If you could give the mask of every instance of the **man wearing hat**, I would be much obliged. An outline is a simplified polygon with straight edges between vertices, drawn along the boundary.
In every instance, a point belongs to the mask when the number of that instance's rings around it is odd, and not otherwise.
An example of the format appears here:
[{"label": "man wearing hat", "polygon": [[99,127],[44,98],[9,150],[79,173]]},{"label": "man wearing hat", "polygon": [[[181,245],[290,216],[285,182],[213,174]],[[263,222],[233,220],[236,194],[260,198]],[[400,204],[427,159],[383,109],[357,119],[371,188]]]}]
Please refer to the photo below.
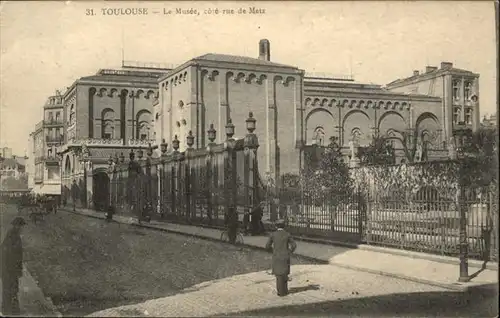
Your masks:
[{"label": "man wearing hat", "polygon": [[272,250],[273,254],[272,261],[272,274],[276,276],[276,284],[278,296],[286,296],[288,293],[288,276],[290,273],[290,256],[295,250],[297,246],[291,235],[284,230],[285,224],[284,220],[281,219],[276,221],[277,230],[270,235],[266,245],[266,250]]},{"label": "man wearing hat", "polygon": [[21,229],[26,223],[22,217],[17,217],[11,222],[12,228],[7,233],[1,245],[1,259],[2,265],[1,269],[2,285],[2,314],[10,316],[20,314],[18,295],[19,287],[19,278],[22,277],[23,265],[23,252],[22,241],[20,235]]}]

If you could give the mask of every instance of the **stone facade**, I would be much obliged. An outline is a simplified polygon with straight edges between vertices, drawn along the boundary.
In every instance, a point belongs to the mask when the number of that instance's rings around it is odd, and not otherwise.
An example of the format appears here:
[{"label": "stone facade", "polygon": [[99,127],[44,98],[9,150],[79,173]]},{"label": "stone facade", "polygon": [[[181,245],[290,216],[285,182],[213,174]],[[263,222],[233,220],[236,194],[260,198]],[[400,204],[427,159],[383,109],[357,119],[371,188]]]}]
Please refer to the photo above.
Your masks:
[{"label": "stone facade", "polygon": [[[418,132],[431,148],[428,152],[432,158],[440,159],[447,156],[447,143],[452,134],[452,115],[459,107],[461,112],[454,120],[464,121],[473,129],[478,128],[478,75],[471,72],[455,69],[446,62],[441,70],[429,70],[429,80],[414,74],[413,78],[396,81],[385,87],[379,85],[358,83],[348,79],[323,78],[306,76],[304,71],[296,67],[270,62],[270,42],[262,39],[259,44],[259,58],[254,58],[217,54],[208,54],[192,59],[173,70],[159,80],[159,101],[154,105],[156,140],[157,145],[164,139],[169,144],[176,135],[181,142],[181,151],[185,148],[186,136],[190,130],[195,138],[195,148],[205,147],[207,143],[206,133],[212,123],[217,131],[217,143],[225,140],[225,126],[229,119],[234,123],[244,122],[249,110],[253,111],[257,124],[257,133],[260,143],[258,155],[261,174],[268,173],[275,178],[282,173],[296,172],[303,163],[301,159],[303,146],[315,144],[328,145],[330,137],[338,137],[347,157],[351,152],[349,148],[354,144],[360,146],[368,145],[374,134],[392,137],[399,163],[403,158],[402,134]],[[236,126],[236,137],[245,130]],[[461,85],[457,92],[457,82]]]},{"label": "stone facade", "polygon": [[[169,144],[169,153],[176,135],[180,143],[179,151],[185,151],[189,132],[194,136],[194,148],[205,148],[209,143],[207,132],[212,123],[217,132],[215,143],[223,142],[226,138],[225,126],[231,120],[236,129],[234,138],[243,138],[246,132],[244,125],[250,110],[257,122],[256,132],[260,145],[257,153],[261,177],[268,174],[277,181],[279,175],[289,172],[297,172],[303,164],[305,147],[315,144],[326,146],[331,136],[338,138],[346,158],[353,153],[355,146],[368,145],[375,134],[391,137],[400,163],[403,156],[401,140],[404,133],[419,133],[430,145],[429,158],[439,159],[447,156],[447,145],[456,124],[463,122],[474,130],[479,127],[478,74],[454,68],[451,63],[443,62],[441,68],[429,67],[422,73],[415,71],[413,76],[392,82],[385,87],[379,85],[359,83],[352,80],[309,76],[300,68],[271,61],[270,43],[266,40],[260,40],[256,58],[220,54],[206,54],[192,59],[172,69],[150,68],[123,68],[119,70],[104,69],[93,75],[80,78],[62,95],[62,104],[45,113],[45,122],[54,117],[57,125],[43,126],[50,128],[41,135],[60,142],[60,131],[63,136],[63,145],[56,150],[61,156],[62,189],[67,201],[71,201],[72,190],[83,192],[81,205],[91,206],[95,200],[94,193],[109,193],[109,179],[107,172],[109,157],[117,158],[122,152],[126,158],[130,149],[147,147],[149,143],[158,146],[164,141]],[[44,156],[50,148],[43,148]]]},{"label": "stone facade", "polygon": [[36,124],[35,129],[30,135],[30,155],[34,168],[31,170],[33,174],[31,183],[33,192],[40,194],[60,195],[61,191],[61,179],[60,158],[57,153],[57,147],[61,145],[64,141],[63,120],[63,100],[60,92],[57,90],[55,95],[49,97],[43,107],[43,120]]},{"label": "stone facade", "polygon": [[269,62],[269,42],[265,39],[260,43],[261,53],[258,59],[218,54],[207,54],[193,59],[178,67],[160,80],[159,102],[155,106],[155,129],[157,133],[157,144],[163,139],[170,143],[176,135],[181,142],[180,151],[186,148],[186,136],[190,130],[195,137],[195,148],[207,147],[207,131],[212,123],[217,131],[216,143],[225,141],[225,126],[230,118],[236,126],[235,138],[242,138],[246,132],[244,127],[238,124],[244,122],[251,110],[257,122],[256,132],[260,145],[258,153],[259,166],[261,170],[277,175],[281,172],[294,171],[298,169],[300,156],[298,146],[303,142],[302,125],[303,112],[301,98],[304,72],[296,67]]},{"label": "stone facade", "polygon": [[393,92],[416,94],[423,94],[440,98],[441,104],[439,108],[433,109],[435,116],[441,119],[440,124],[443,134],[443,138],[447,143],[452,137],[454,128],[463,123],[474,131],[480,127],[479,90],[479,75],[470,71],[456,68],[449,62],[442,62],[440,68],[431,66],[427,66],[425,72],[414,71],[412,76],[402,79],[397,80],[387,84],[387,89]]},{"label": "stone facade", "polygon": [[80,201],[75,204],[91,207],[98,202],[106,202],[106,194],[109,190],[109,178],[107,174],[109,157],[115,158],[124,152],[126,156],[130,148],[144,148],[154,141],[153,119],[152,114],[154,101],[158,96],[158,78],[167,72],[159,70],[129,69],[115,70],[103,69],[95,75],[80,78],[64,93],[64,144],[57,150],[62,158],[62,174],[63,202],[71,202],[75,196]]}]

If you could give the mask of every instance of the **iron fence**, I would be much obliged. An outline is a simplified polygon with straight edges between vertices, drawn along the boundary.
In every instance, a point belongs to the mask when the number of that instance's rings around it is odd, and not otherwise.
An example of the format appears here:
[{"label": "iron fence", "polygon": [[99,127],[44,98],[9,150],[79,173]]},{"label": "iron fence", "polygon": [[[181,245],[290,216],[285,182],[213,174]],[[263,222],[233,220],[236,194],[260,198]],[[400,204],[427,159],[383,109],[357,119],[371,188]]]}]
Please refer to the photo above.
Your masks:
[{"label": "iron fence", "polygon": [[459,206],[463,205],[467,210],[467,236],[469,256],[479,259],[483,259],[490,255],[491,250],[497,248],[491,241],[491,237],[494,227],[489,201],[490,192],[479,196],[475,191],[466,191],[462,196],[458,195],[454,198],[441,197],[431,189],[420,192],[418,196],[409,198],[408,202],[403,202],[387,197],[376,197],[369,199],[367,218],[367,228],[365,234],[364,241],[369,244],[376,244],[445,255],[458,255],[460,244],[460,219]]},{"label": "iron fence", "polygon": [[242,221],[242,214],[257,204],[258,199],[255,193],[258,172],[256,152],[258,148],[258,140],[254,132],[254,126],[248,127],[248,121],[254,123],[251,112],[247,123],[248,134],[242,139],[233,139],[234,127],[226,131],[227,141],[221,144],[215,144],[215,131],[211,125],[212,138],[207,148],[193,149],[194,136],[189,132],[187,139],[187,150],[179,152],[180,141],[176,137],[172,142],[172,151],[168,154],[165,142],[161,147],[162,155],[154,158],[151,148],[144,157],[142,149],[135,153],[131,152],[128,159],[120,162],[116,159],[110,173],[110,205],[115,208],[116,213],[126,214],[140,218],[149,217],[184,223],[217,226],[222,226],[233,205],[238,215],[238,220]]},{"label": "iron fence", "polygon": [[358,192],[330,197],[311,199],[304,195],[302,189],[282,188],[279,193],[279,215],[287,220],[288,227],[293,234],[378,245],[429,253],[452,256],[460,255],[460,204],[466,209],[466,230],[469,257],[481,260],[498,260],[498,210],[496,189],[486,188],[474,188],[465,186],[462,192],[457,189],[456,195],[450,197],[440,195],[434,187],[424,187],[414,193],[399,191],[384,196],[377,192],[370,194]]}]

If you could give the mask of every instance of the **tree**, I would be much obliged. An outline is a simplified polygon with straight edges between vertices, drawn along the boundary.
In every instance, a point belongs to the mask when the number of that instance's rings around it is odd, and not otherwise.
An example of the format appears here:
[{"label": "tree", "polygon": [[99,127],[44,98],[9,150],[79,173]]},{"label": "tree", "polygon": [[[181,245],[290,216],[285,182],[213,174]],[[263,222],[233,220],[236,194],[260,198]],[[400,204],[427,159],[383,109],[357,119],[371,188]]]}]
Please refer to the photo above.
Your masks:
[{"label": "tree", "polygon": [[303,172],[301,178],[306,196],[317,202],[326,201],[331,204],[334,204],[344,200],[342,198],[347,197],[352,193],[353,185],[348,166],[344,161],[338,141],[338,137],[330,137],[330,143],[325,149],[319,160],[317,167],[306,167]]},{"label": "tree", "polygon": [[497,184],[498,180],[498,142],[497,138],[498,134],[498,130],[483,128],[479,128],[478,130],[472,133],[471,142],[466,145],[464,149],[465,161],[467,165],[468,181],[473,185],[482,187],[492,184]]},{"label": "tree", "polygon": [[363,147],[358,148],[358,157],[362,165],[374,165],[395,164],[395,151],[390,139],[392,139],[387,136],[381,136],[377,135],[372,138],[370,145]]},{"label": "tree", "polygon": [[428,152],[430,145],[438,139],[437,132],[430,132],[416,128],[407,131],[393,130],[401,136],[395,136],[392,138],[400,141],[405,156],[406,162],[411,163],[424,161],[428,161]]}]

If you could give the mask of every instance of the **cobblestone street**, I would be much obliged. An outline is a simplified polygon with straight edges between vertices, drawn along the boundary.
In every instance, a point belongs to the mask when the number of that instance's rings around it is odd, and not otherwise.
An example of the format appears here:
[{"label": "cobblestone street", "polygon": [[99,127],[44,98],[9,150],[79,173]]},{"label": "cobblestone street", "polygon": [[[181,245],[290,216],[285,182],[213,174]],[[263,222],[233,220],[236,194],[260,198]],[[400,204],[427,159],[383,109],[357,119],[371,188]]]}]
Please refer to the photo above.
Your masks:
[{"label": "cobblestone street", "polygon": [[[106,308],[141,302],[150,299],[172,295],[183,289],[202,282],[250,272],[266,270],[270,267],[271,255],[265,252],[244,248],[237,248],[226,244],[159,232],[116,223],[108,223],[104,221],[60,211],[46,217],[45,221],[35,224],[29,221],[23,233],[24,251],[26,265],[38,282],[46,297],[50,297],[63,315],[84,315]],[[11,205],[5,209],[4,213],[15,214],[15,209]],[[305,264],[305,261],[295,259],[292,264]]]}]

